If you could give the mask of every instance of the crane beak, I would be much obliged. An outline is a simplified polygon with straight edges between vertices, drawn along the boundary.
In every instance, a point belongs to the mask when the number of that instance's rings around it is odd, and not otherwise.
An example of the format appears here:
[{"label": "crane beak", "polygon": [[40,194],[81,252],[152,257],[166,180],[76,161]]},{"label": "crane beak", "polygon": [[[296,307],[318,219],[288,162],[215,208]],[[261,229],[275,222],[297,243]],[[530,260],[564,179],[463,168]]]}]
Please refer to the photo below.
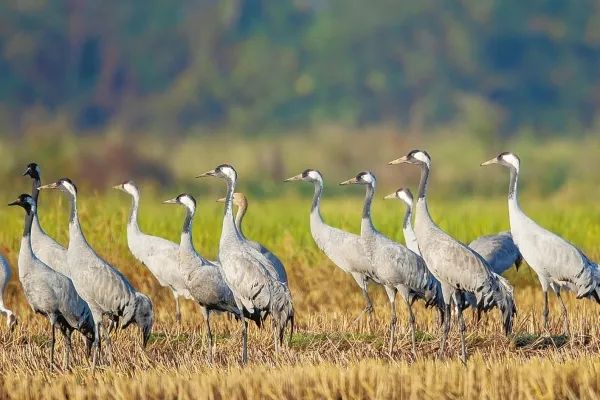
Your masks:
[{"label": "crane beak", "polygon": [[497,164],[498,162],[497,158],[493,158],[480,164],[480,166],[486,166],[494,164]]},{"label": "crane beak", "polygon": [[58,187],[57,183],[53,183],[45,185],[39,187],[38,190],[49,189],[56,189]]},{"label": "crane beak", "polygon": [[196,178],[207,177],[214,177],[216,175],[216,171],[214,169],[209,171],[208,171],[197,176],[196,177]]},{"label": "crane beak", "polygon": [[302,174],[298,174],[298,175],[285,179],[284,182],[288,182],[302,180]]},{"label": "crane beak", "polygon": [[410,162],[407,156],[403,156],[399,158],[388,162],[388,165],[393,165],[405,163],[410,163]]},{"label": "crane beak", "polygon": [[123,190],[123,184],[119,184],[119,185],[112,186],[113,189],[122,190]]},{"label": "crane beak", "polygon": [[216,200],[216,202],[223,203],[225,203],[226,198],[225,200],[225,198],[220,198]]},{"label": "crane beak", "polygon": [[10,203],[8,203],[8,206],[15,206],[20,204],[19,201],[20,200],[16,200]]},{"label": "crane beak", "polygon": [[350,179],[339,183],[339,185],[343,185],[356,184],[358,183],[358,181],[355,177]]},{"label": "crane beak", "polygon": [[28,166],[24,172],[23,172],[22,176],[26,176],[30,174],[30,169]]},{"label": "crane beak", "polygon": [[169,200],[163,201],[163,204],[176,204],[178,203],[177,198],[174,198]]},{"label": "crane beak", "polygon": [[385,196],[384,197],[385,200],[389,200],[394,199],[396,198],[396,194],[395,192],[390,194],[389,194]]}]

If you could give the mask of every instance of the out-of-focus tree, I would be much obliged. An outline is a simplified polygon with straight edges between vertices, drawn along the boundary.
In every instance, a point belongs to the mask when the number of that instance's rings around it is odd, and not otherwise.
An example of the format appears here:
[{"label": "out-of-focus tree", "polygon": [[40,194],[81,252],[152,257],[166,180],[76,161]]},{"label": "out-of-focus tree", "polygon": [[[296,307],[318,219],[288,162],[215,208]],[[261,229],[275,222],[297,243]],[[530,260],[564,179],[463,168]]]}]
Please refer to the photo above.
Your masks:
[{"label": "out-of-focus tree", "polygon": [[600,5],[597,1],[533,0],[525,2],[514,0],[407,1],[375,0],[367,2],[355,0],[135,0],[119,2],[103,2],[88,0],[7,0],[0,3],[0,129],[21,132],[25,115],[37,110],[68,115],[75,130],[85,133],[117,123],[129,130],[176,134],[200,127],[209,130],[232,130],[250,134],[262,131],[277,132],[324,122],[359,125],[395,120],[418,131],[465,117],[465,99],[469,99],[468,110],[491,110],[502,117],[493,130],[486,128],[484,134],[490,136],[525,129],[574,133],[594,125],[600,102]]}]

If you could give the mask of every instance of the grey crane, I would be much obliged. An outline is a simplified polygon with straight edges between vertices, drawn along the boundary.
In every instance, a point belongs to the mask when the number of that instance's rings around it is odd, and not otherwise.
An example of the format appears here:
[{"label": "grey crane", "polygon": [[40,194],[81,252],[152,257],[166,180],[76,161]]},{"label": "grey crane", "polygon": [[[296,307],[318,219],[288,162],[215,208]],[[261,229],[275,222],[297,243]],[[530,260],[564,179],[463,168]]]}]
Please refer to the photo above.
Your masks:
[{"label": "grey crane", "polygon": [[[58,189],[67,195],[70,201],[71,209],[69,220],[69,243],[67,251],[67,259],[72,280],[79,294],[89,305],[94,323],[94,341],[93,368],[97,363],[100,347],[100,335],[104,330],[102,326],[103,316],[107,316],[109,320],[118,324],[120,320],[124,329],[132,323],[137,324],[140,329],[142,338],[142,346],[145,347],[150,336],[154,318],[152,303],[148,297],[136,292],[125,276],[100,257],[89,245],[80,227],[77,205],[77,189],[74,183],[68,178],[61,178],[57,182],[42,186],[37,189]],[[104,331],[106,343],[112,357],[110,338],[108,333]]]},{"label": "grey crane", "polygon": [[376,177],[371,171],[362,171],[353,178],[340,183],[340,185],[357,184],[366,185],[366,194],[362,212],[361,227],[361,244],[369,262],[369,270],[366,274],[370,279],[384,287],[389,300],[391,309],[390,338],[388,350],[391,354],[393,348],[395,328],[397,321],[395,301],[398,292],[408,307],[408,318],[411,334],[413,355],[416,357],[415,317],[411,305],[418,299],[424,300],[427,306],[436,306],[443,314],[444,306],[441,290],[439,283],[430,272],[422,258],[404,246],[390,239],[377,231],[373,224],[371,216],[371,206],[376,187]]},{"label": "grey crane", "polygon": [[78,294],[71,280],[64,275],[51,269],[47,265],[37,258],[32,249],[31,240],[32,221],[36,212],[36,202],[30,195],[22,194],[8,206],[21,206],[26,212],[23,234],[20,247],[18,262],[19,279],[29,304],[34,311],[43,315],[48,319],[51,325],[51,345],[50,366],[52,370],[54,363],[55,331],[58,326],[66,341],[65,352],[65,367],[69,366],[69,355],[72,354],[71,334],[73,330],[79,330],[85,335],[88,348],[88,354],[94,335],[94,325],[91,312],[88,306]]},{"label": "grey crane", "polygon": [[367,273],[369,269],[369,261],[362,249],[360,236],[331,226],[325,223],[320,213],[320,204],[324,186],[324,181],[321,173],[313,169],[307,169],[300,174],[289,178],[284,182],[301,181],[313,183],[314,187],[314,194],[310,214],[310,224],[311,234],[319,249],[338,267],[352,276],[360,288],[366,304],[361,314],[366,314],[371,319],[373,312],[373,306],[368,291],[368,280]]},{"label": "grey crane", "polygon": [[138,211],[140,199],[140,194],[138,188],[133,181],[127,181],[119,185],[112,187],[123,191],[132,197],[132,206],[127,226],[127,240],[129,249],[136,259],[146,266],[157,280],[161,286],[169,288],[172,292],[175,300],[176,309],[175,318],[178,323],[181,319],[181,315],[179,299],[181,297],[192,300],[194,299],[186,286],[184,277],[180,272],[178,265],[178,261],[179,245],[173,242],[163,238],[146,234],[140,230],[138,223]]},{"label": "grey crane", "polygon": [[493,272],[500,275],[513,266],[518,270],[522,262],[522,257],[518,249],[513,240],[510,232],[500,232],[500,233],[481,236],[470,243],[469,247],[474,250],[485,259]]},{"label": "grey crane", "polygon": [[[270,261],[262,254],[247,243],[238,232],[233,218],[233,196],[237,179],[237,173],[233,167],[226,164],[222,164],[213,169],[202,174],[197,177],[217,177],[225,180],[227,185],[224,216],[219,248],[219,259],[221,263],[226,283],[232,290],[237,307],[252,315],[257,314],[264,318],[268,315],[272,317],[275,339],[275,350],[279,351],[287,324],[291,321],[291,332],[293,332],[294,316],[294,310],[291,295],[288,286],[273,278],[269,269],[275,269]],[[247,321],[242,317],[242,362],[247,362]]]},{"label": "grey crane", "polygon": [[13,311],[7,308],[4,303],[4,294],[7,286],[12,276],[12,272],[9,264],[7,260],[0,254],[0,313],[6,316],[7,320],[7,325],[8,329],[12,331],[17,323],[17,319]]},{"label": "grey crane", "polygon": [[[196,251],[192,237],[192,225],[196,210],[196,201],[191,195],[183,193],[163,203],[183,205],[187,211],[183,226],[178,251],[178,267],[181,275],[185,277],[185,284],[193,298],[202,306],[206,325],[209,351],[208,350],[209,360],[212,361],[213,337],[210,322],[210,315],[211,311],[229,312],[239,318],[241,310],[237,307],[231,290],[224,280],[221,267],[207,260]],[[260,319],[255,315],[255,322],[260,325]]]},{"label": "grey crane", "polygon": [[[468,246],[484,258],[488,264],[492,272],[500,275],[515,264],[517,271],[522,263],[522,258],[517,247],[514,243],[510,232],[499,232],[499,233],[482,236],[472,241]],[[411,222],[413,210],[414,200],[412,193],[409,188],[400,188],[388,198],[397,198],[403,201],[406,205],[406,211],[403,222],[403,232],[407,246],[411,250],[420,255],[418,244]]]},{"label": "grey crane", "polygon": [[[31,236],[31,240],[34,252],[41,261],[51,268],[70,278],[70,273],[68,268],[67,255],[67,250],[44,231],[39,222],[38,214],[36,213],[33,220]],[[39,195],[40,193],[38,189],[41,185],[41,173],[39,165],[35,162],[28,164],[22,176],[30,176],[32,180],[32,190],[31,197],[35,200],[39,211]]]},{"label": "grey crane", "polygon": [[481,164],[482,166],[496,164],[509,168],[510,178],[508,193],[508,207],[511,233],[514,241],[523,257],[530,267],[536,272],[544,293],[544,329],[548,330],[548,288],[552,289],[560,300],[565,328],[568,333],[569,329],[567,310],[560,293],[562,289],[575,291],[577,298],[592,298],[600,304],[600,272],[597,264],[593,262],[579,249],[561,237],[541,227],[524,213],[520,207],[517,194],[517,186],[520,169],[520,160],[518,156],[509,152],[503,152],[496,157]]},{"label": "grey crane", "polygon": [[[435,277],[440,281],[445,304],[447,317],[444,322],[444,332],[440,348],[440,355],[444,350],[450,326],[450,309],[452,300],[455,296],[457,305],[463,303],[463,293],[470,292],[475,294],[478,308],[486,310],[496,306],[502,311],[504,334],[509,334],[512,329],[513,318],[516,311],[511,285],[501,277],[491,272],[488,264],[479,254],[453,238],[437,226],[432,220],[427,207],[426,194],[431,165],[431,159],[427,152],[419,150],[413,150],[405,156],[392,161],[388,164],[410,163],[418,165],[422,169],[415,215],[415,232],[418,242],[419,248],[428,267]],[[456,306],[457,310],[461,340],[461,360],[466,363],[467,355],[465,340],[465,325],[461,307]]]},{"label": "grey crane", "polygon": [[[242,229],[242,222],[248,207],[248,202],[246,196],[240,192],[235,192],[233,198],[233,204],[238,207],[238,209],[235,218],[235,223],[240,236],[252,247],[263,254],[270,261],[274,268],[276,273],[274,277],[283,283],[288,284],[287,274],[284,266],[278,257],[267,248],[260,243],[247,239]],[[221,198],[216,201],[224,203],[225,202],[225,198]]]}]

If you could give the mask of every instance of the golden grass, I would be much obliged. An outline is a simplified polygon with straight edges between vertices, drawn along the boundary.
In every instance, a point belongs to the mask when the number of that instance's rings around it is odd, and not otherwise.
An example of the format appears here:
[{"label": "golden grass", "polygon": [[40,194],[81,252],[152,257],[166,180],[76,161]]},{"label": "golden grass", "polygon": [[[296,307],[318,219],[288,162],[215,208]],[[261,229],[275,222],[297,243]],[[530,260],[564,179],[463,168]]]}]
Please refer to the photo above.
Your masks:
[{"label": "golden grass", "polygon": [[[129,199],[122,194],[87,196],[83,193],[79,205],[84,230],[93,246],[127,275],[138,289],[152,296],[157,320],[147,352],[141,350],[136,329],[118,332],[113,339],[115,362],[110,366],[105,359],[93,375],[84,356],[81,338],[75,333],[76,358],[70,371],[62,371],[60,356],[54,373],[49,371],[49,328],[45,319],[30,312],[17,280],[13,278],[5,298],[21,320],[13,333],[7,332],[4,323],[0,328],[0,398],[142,399],[147,398],[273,399],[312,398],[336,399],[393,398],[600,398],[600,334],[597,305],[590,301],[576,301],[572,295],[565,296],[571,324],[571,337],[563,336],[559,305],[552,296],[550,332],[544,332],[541,325],[542,295],[529,268],[507,274],[515,282],[518,313],[512,338],[503,337],[497,311],[489,314],[475,327],[468,312],[468,342],[471,358],[465,367],[457,359],[460,341],[453,325],[447,353],[437,360],[439,330],[435,313],[418,305],[416,312],[419,337],[416,361],[411,354],[404,307],[398,302],[400,333],[392,356],[385,352],[389,311],[384,291],[372,285],[376,314],[371,329],[364,318],[355,323],[364,302],[352,279],[335,267],[315,248],[307,228],[309,199],[290,198],[250,203],[246,234],[267,244],[285,261],[297,312],[297,329],[290,348],[274,355],[270,330],[250,328],[249,365],[239,366],[240,326],[225,316],[216,316],[213,330],[218,336],[214,363],[207,364],[203,321],[196,304],[184,301],[182,325],[175,324],[173,300],[169,290],[161,289],[145,268],[133,261],[126,248],[124,226]],[[594,259],[600,258],[600,210],[585,204],[572,205],[551,199],[533,199],[523,206],[545,225],[564,234],[583,248]],[[432,203],[431,211],[445,229],[466,242],[478,235],[507,228],[505,200],[476,200]],[[183,212],[157,204],[164,196],[143,196],[141,222],[144,230],[177,240]],[[199,198],[200,212],[195,227],[197,248],[208,256],[215,256],[221,215],[219,205]],[[324,215],[332,224],[356,231],[359,218],[360,194],[343,199],[325,199]],[[19,209],[2,212],[0,222],[4,227],[0,239],[15,267],[23,215]],[[399,222],[403,209],[396,202],[375,201],[374,223],[383,231],[401,241]],[[43,198],[42,224],[63,242],[66,237],[64,206],[50,193]],[[57,351],[61,356],[62,342],[59,337]]]}]

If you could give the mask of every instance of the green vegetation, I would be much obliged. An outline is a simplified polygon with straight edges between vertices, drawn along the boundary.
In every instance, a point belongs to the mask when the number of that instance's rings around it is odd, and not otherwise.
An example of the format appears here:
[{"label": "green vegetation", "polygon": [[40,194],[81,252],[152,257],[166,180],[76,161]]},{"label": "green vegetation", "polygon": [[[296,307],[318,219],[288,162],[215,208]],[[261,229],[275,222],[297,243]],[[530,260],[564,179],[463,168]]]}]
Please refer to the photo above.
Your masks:
[{"label": "green vegetation", "polygon": [[483,140],[492,140],[497,134],[528,130],[576,135],[597,125],[600,54],[600,9],[596,1],[545,1],[467,0],[456,2],[439,0],[415,1],[387,1],[305,0],[283,1],[255,0],[209,0],[100,2],[87,0],[59,1],[41,0],[29,1],[6,0],[0,3],[0,133],[26,133],[36,123],[65,123],[77,131],[88,132],[116,125],[130,132],[154,132],[158,134],[235,131],[253,134],[267,131],[273,133],[331,122],[355,126],[394,121],[415,131],[450,122],[464,124]]},{"label": "green vegetation", "polygon": [[[138,333],[133,329],[117,332],[113,339],[115,364],[111,366],[104,361],[93,376],[83,354],[83,341],[75,335],[76,359],[71,371],[48,372],[48,323],[29,309],[17,279],[10,282],[5,300],[21,319],[15,331],[10,334],[0,320],[0,392],[3,398],[70,398],[74,399],[161,398],[256,398],[289,399],[303,397],[342,398],[437,398],[441,396],[468,398],[522,397],[547,398],[600,396],[597,383],[600,329],[597,323],[598,305],[590,301],[576,301],[572,294],[564,296],[569,309],[571,337],[563,336],[559,303],[551,297],[550,332],[544,333],[541,321],[542,295],[532,270],[525,266],[506,275],[515,286],[518,310],[514,337],[503,337],[497,311],[487,314],[476,327],[468,313],[468,344],[473,355],[465,368],[455,358],[461,345],[455,327],[451,333],[447,356],[436,360],[439,332],[437,313],[416,305],[419,359],[412,359],[404,306],[397,309],[400,325],[396,349],[390,357],[386,350],[389,309],[383,289],[371,286],[376,315],[370,327],[365,318],[354,322],[365,304],[352,278],[335,267],[316,248],[308,230],[309,198],[291,193],[272,199],[252,198],[245,228],[248,237],[261,241],[278,254],[286,265],[297,312],[296,328],[291,347],[279,355],[274,355],[270,330],[250,327],[250,365],[239,367],[240,325],[227,317],[215,317],[212,330],[218,335],[214,364],[207,365],[203,322],[197,305],[185,300],[182,304],[183,324],[175,324],[173,299],[169,290],[160,287],[145,268],[134,261],[125,244],[125,226],[130,199],[119,192],[95,193],[81,188],[79,205],[82,227],[92,245],[126,275],[138,289],[150,295],[155,305],[156,323],[147,352],[140,351]],[[570,194],[561,192],[549,199],[528,193],[522,205],[540,223],[566,236],[596,260],[600,259],[600,211],[593,198],[564,201]],[[463,241],[508,227],[504,195],[491,199],[468,197],[456,199],[433,195],[431,211],[442,227]],[[143,230],[177,241],[183,218],[182,210],[159,203],[173,194],[143,190],[140,221]],[[224,189],[216,185],[214,194],[199,196],[199,209],[194,234],[197,249],[210,258],[216,255],[223,206],[210,200]],[[344,196],[325,197],[322,214],[331,224],[358,232],[362,190],[347,190]],[[67,214],[62,196],[51,192],[42,194],[41,222],[48,232],[65,244]],[[398,202],[382,200],[379,195],[374,204],[374,221],[379,230],[402,241],[400,222],[403,208]],[[15,267],[23,216],[15,209],[0,213],[0,243]],[[205,183],[193,183],[194,193]]]}]

